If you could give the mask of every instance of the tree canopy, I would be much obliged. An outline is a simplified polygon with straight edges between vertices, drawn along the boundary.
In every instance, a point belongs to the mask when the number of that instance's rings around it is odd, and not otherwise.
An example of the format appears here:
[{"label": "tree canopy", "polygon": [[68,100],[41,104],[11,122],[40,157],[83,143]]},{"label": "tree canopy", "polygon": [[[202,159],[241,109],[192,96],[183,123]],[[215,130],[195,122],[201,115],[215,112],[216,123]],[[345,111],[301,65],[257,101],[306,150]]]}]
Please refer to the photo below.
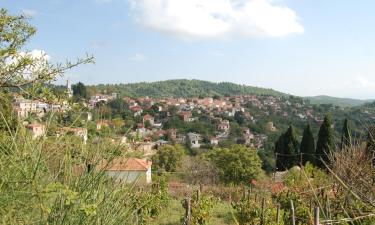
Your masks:
[{"label": "tree canopy", "polygon": [[324,119],[324,120],[321,126],[318,134],[318,138],[316,152],[316,156],[321,159],[317,161],[316,165],[321,168],[325,168],[325,167],[324,163],[329,164],[330,162],[331,155],[334,150],[334,137],[331,119],[329,115],[327,115]]},{"label": "tree canopy", "polygon": [[179,164],[184,153],[184,149],[179,145],[173,145],[175,146],[169,145],[163,145],[152,158],[153,166],[158,170],[162,170],[168,172],[175,172]]},{"label": "tree canopy", "polygon": [[224,183],[229,184],[250,184],[251,180],[258,178],[262,171],[261,166],[261,160],[258,155],[256,149],[251,148],[241,145],[234,145],[227,148],[214,148],[208,155],[209,157],[214,163],[218,169],[220,178]]},{"label": "tree canopy", "polygon": [[341,136],[341,141],[340,145],[341,149],[343,149],[347,147],[351,146],[351,133],[350,128],[348,123],[348,119],[346,119],[345,118],[344,123]]},{"label": "tree canopy", "polygon": [[315,142],[314,137],[311,130],[310,124],[307,124],[307,125],[304,130],[300,148],[300,152],[302,155],[302,164],[305,165],[306,165],[307,162],[309,162],[314,165],[315,163],[315,150],[316,152],[315,146]]},{"label": "tree canopy", "polygon": [[286,132],[279,137],[275,144],[276,164],[276,169],[282,171],[289,169],[296,165],[297,165],[298,159],[298,153],[299,144],[296,138],[295,137],[294,131],[292,126],[290,126]]}]

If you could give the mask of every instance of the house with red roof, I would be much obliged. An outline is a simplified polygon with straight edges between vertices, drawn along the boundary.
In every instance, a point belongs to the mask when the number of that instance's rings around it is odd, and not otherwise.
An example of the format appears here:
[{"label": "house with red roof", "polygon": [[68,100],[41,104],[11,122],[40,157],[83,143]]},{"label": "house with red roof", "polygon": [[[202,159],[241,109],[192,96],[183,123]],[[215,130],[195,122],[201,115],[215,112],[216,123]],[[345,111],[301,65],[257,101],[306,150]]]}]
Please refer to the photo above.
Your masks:
[{"label": "house with red roof", "polygon": [[143,116],[143,124],[147,123],[146,122],[147,120],[152,127],[154,124],[154,117],[148,114],[147,114]]},{"label": "house with red roof", "polygon": [[99,164],[98,169],[103,171],[109,176],[120,182],[128,183],[133,184],[133,183],[140,184],[150,184],[152,181],[152,177],[151,168],[152,162],[146,159],[130,158],[116,157],[110,161],[104,160]]},{"label": "house with red roof", "polygon": [[34,124],[30,124],[25,127],[32,133],[33,138],[37,138],[45,135],[46,131],[45,129],[45,125],[37,123],[32,123]]}]

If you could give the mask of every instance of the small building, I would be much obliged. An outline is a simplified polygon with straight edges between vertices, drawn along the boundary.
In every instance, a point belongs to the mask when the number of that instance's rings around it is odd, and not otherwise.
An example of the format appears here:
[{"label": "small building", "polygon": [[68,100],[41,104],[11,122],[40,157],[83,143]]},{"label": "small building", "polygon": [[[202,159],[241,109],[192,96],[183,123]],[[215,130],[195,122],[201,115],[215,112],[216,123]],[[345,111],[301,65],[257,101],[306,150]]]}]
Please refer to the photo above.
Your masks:
[{"label": "small building", "polygon": [[127,158],[117,157],[108,162],[105,160],[102,161],[99,166],[98,169],[102,170],[109,176],[120,182],[134,184],[132,183],[141,184],[150,184],[152,181],[152,175],[151,170],[152,162],[148,160],[144,159],[132,158]]},{"label": "small building", "polygon": [[230,125],[228,120],[223,120],[225,121],[220,122],[217,127],[219,129],[217,130],[228,132],[230,128]]},{"label": "small building", "polygon": [[32,123],[34,124],[30,124],[25,127],[30,131],[31,131],[33,138],[37,138],[45,135],[46,130],[45,129],[45,125],[37,123]]},{"label": "small building", "polygon": [[151,125],[153,126],[154,124],[154,117],[150,116],[152,115],[147,114],[143,116],[143,124],[144,124],[148,121],[150,124]]},{"label": "small building", "polygon": [[177,138],[177,129],[172,129],[174,128],[168,130],[168,136],[170,140],[175,141]]},{"label": "small building", "polygon": [[130,109],[133,113],[134,117],[139,116],[142,114],[143,110],[140,106],[137,105],[130,108]]},{"label": "small building", "polygon": [[110,123],[112,122],[108,120],[99,120],[101,121],[97,121],[96,124],[96,130],[98,131],[102,129],[104,127],[109,127],[113,124]]},{"label": "small building", "polygon": [[191,133],[191,132],[187,134],[187,141],[189,141],[188,145],[192,148],[200,148],[200,144],[199,142],[201,139],[201,135],[196,133]]},{"label": "small building", "polygon": [[267,125],[267,129],[272,132],[278,131],[277,130],[277,128],[275,127],[273,122],[268,122]]},{"label": "small building", "polygon": [[76,136],[81,138],[84,144],[86,144],[88,139],[87,130],[86,128],[82,128],[78,127],[78,128],[77,128],[66,127],[62,128],[62,131],[66,133],[67,134],[72,134]]},{"label": "small building", "polygon": [[25,118],[31,113],[35,113],[37,110],[37,103],[38,102],[27,99],[21,98],[16,98],[14,103],[13,104],[14,111],[15,111],[19,118]]},{"label": "small building", "polygon": [[245,145],[250,145],[255,136],[254,135],[250,130],[251,129],[245,129],[243,132],[243,137]]},{"label": "small building", "polygon": [[191,121],[192,113],[189,111],[184,111],[179,114],[179,115],[181,119],[185,122],[189,122]]},{"label": "small building", "polygon": [[216,145],[220,144],[219,143],[219,139],[215,137],[211,137],[210,140],[210,144],[215,146]]}]

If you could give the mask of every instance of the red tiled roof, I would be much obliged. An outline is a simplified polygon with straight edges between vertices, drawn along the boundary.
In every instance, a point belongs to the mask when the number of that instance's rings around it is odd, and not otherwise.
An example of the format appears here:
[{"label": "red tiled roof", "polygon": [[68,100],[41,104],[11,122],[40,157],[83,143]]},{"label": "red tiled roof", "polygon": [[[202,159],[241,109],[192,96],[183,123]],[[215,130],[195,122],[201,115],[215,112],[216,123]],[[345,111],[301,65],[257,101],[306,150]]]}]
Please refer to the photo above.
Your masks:
[{"label": "red tiled roof", "polygon": [[38,127],[42,127],[45,125],[34,123],[32,124],[27,125],[27,128],[33,128]]},{"label": "red tiled roof", "polygon": [[144,115],[143,119],[146,120],[154,119],[153,118],[151,115],[147,114],[145,115]]},{"label": "red tiled roof", "polygon": [[105,160],[100,163],[99,167],[108,171],[146,171],[151,167],[152,163],[153,162],[144,159],[130,158],[123,158],[117,157],[119,158],[115,158],[109,163]]},{"label": "red tiled roof", "polygon": [[143,109],[139,106],[135,106],[130,108],[133,112],[137,112],[142,110]]}]

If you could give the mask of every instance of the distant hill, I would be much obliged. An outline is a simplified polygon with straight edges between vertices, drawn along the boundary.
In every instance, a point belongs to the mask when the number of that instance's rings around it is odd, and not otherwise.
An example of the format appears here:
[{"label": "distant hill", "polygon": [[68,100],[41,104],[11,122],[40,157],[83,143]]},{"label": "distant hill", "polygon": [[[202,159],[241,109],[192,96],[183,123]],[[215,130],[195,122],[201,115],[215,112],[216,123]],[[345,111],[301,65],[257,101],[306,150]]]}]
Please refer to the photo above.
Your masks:
[{"label": "distant hill", "polygon": [[364,104],[365,103],[373,101],[371,100],[363,100],[347,98],[340,98],[322,95],[321,96],[307,97],[305,98],[309,99],[312,104],[330,104],[339,106],[344,107],[349,107],[360,106]]},{"label": "distant hill", "polygon": [[208,81],[196,80],[179,79],[177,80],[171,80],[152,82],[145,82],[125,84],[107,85],[97,85],[96,88],[100,90],[106,90],[112,92],[116,92],[122,96],[141,97],[139,96],[166,97],[187,97],[210,96],[219,95],[217,96],[250,94],[265,95],[282,96],[286,96],[287,94],[271,89],[242,85],[226,82],[221,82],[217,83]]},{"label": "distant hill", "polygon": [[[203,96],[201,97],[212,96],[238,95],[251,94],[261,95],[284,96],[289,96],[289,95],[272,89],[250,86],[237,84],[229,82],[218,82],[220,83],[192,79],[194,80],[182,79],[174,79],[176,80],[171,80],[152,82],[144,82],[124,84],[102,84],[90,87],[103,91],[105,90],[108,92],[116,92],[121,96],[140,97],[148,96],[157,98],[172,97],[196,97]],[[349,107],[360,106],[367,102],[371,102],[371,100],[364,100],[345,98],[340,98],[322,95],[321,96],[305,97],[305,99],[309,99],[312,104],[330,104],[342,107]]]}]

